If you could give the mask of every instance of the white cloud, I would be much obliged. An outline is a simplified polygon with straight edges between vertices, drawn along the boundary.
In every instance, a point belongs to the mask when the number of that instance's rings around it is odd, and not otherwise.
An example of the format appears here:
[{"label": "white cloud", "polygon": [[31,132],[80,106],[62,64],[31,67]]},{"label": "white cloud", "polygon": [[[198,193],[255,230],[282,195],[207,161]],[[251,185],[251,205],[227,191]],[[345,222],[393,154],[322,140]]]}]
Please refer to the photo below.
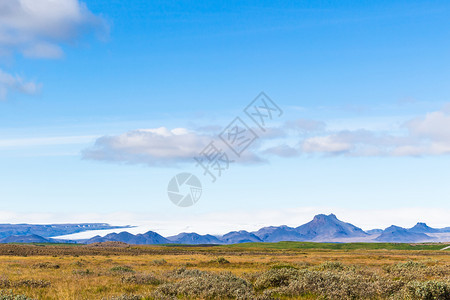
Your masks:
[{"label": "white cloud", "polygon": [[37,43],[23,50],[23,55],[29,58],[59,58],[63,56],[63,52],[62,50],[59,46],[47,43]]},{"label": "white cloud", "polygon": [[[92,31],[107,32],[107,27],[104,20],[90,12],[84,3],[77,0],[0,0],[0,55],[12,55],[19,53],[28,58],[42,58],[51,59],[63,57],[62,45],[72,43],[84,34]],[[35,94],[41,86],[31,81],[25,81],[21,77],[11,75],[0,70],[0,99],[5,99],[8,93],[12,91],[30,94]]]},{"label": "white cloud", "polygon": [[13,52],[18,51],[29,57],[58,58],[63,54],[59,44],[70,42],[79,37],[86,32],[98,29],[105,30],[105,22],[99,17],[90,12],[84,3],[74,0],[2,0],[0,3],[0,47],[3,48],[3,52]]},{"label": "white cloud", "polygon": [[[299,120],[288,122],[280,127],[267,129],[268,134],[263,135],[245,151],[243,156],[235,162],[242,163],[252,163],[265,161],[264,156],[292,157],[308,154],[343,155],[351,157],[362,156],[410,156],[441,155],[450,153],[450,134],[446,128],[450,128],[450,115],[442,111],[427,114],[424,118],[417,118],[407,122],[395,130],[395,134],[384,131],[379,132],[363,129],[353,130],[327,131],[324,122],[308,120]],[[130,131],[116,136],[105,136],[98,138],[94,146],[83,152],[83,157],[88,159],[137,164],[145,164],[155,166],[168,166],[175,165],[180,162],[190,162],[216,137],[209,130],[205,133],[193,132],[183,128],[170,130],[162,127],[155,129],[143,129]],[[225,149],[226,145],[220,145]]]},{"label": "white cloud", "polygon": [[270,147],[263,151],[264,154],[274,155],[280,157],[291,157],[298,156],[300,152],[296,148],[286,144],[281,144],[283,145],[273,146],[275,147]]},{"label": "white cloud", "polygon": [[328,136],[320,136],[308,138],[304,141],[302,146],[302,150],[307,153],[321,152],[337,154],[347,152],[353,148],[352,144],[349,143],[341,139],[339,135],[330,135]]},{"label": "white cloud", "polygon": [[342,154],[354,156],[369,156],[388,155],[393,148],[397,146],[407,144],[410,138],[401,136],[395,136],[385,133],[378,133],[363,129],[357,130],[344,130],[333,133],[327,133],[324,135],[309,137],[302,141],[301,146],[302,152],[309,153],[321,153],[337,155]]},{"label": "white cloud", "polygon": [[309,137],[302,141],[301,151],[307,153],[341,154],[351,156],[414,156],[443,155],[450,154],[450,119],[450,115],[443,110],[429,113],[422,117],[413,119],[405,123],[397,131],[403,129],[403,133],[378,132],[360,129],[361,130],[344,130],[330,133],[325,131],[320,135]]},{"label": "white cloud", "polygon": [[427,113],[426,116],[422,118],[417,118],[412,120],[405,125],[409,130],[413,136],[423,137],[435,141],[450,141],[450,115],[442,111]]},{"label": "white cloud", "polygon": [[[231,151],[225,150],[226,146],[221,141],[217,139],[215,135],[195,132],[184,128],[177,128],[170,130],[164,127],[153,129],[143,129],[133,130],[120,135],[112,136],[105,136],[98,138],[93,146],[83,151],[82,155],[84,159],[133,164],[145,164],[151,166],[174,166],[184,162],[195,163],[194,157],[199,157],[201,152],[213,141],[215,147],[228,155],[232,155]],[[236,159],[229,156],[230,161],[238,161],[241,163],[258,163],[263,161],[253,150],[247,149],[240,158]]]},{"label": "white cloud", "polygon": [[28,94],[36,94],[40,89],[40,85],[32,81],[26,81],[21,77],[17,75],[12,75],[3,71],[0,68],[0,100],[4,100],[7,96],[10,91]]},{"label": "white cloud", "polygon": [[164,127],[153,129],[142,129],[130,131],[120,135],[114,136],[104,136],[97,139],[94,146],[88,149],[83,152],[83,158],[90,159],[119,162],[154,165],[169,165],[189,161],[193,162],[193,157],[198,155],[212,140],[211,136],[194,133],[182,128],[178,128],[170,130]]}]

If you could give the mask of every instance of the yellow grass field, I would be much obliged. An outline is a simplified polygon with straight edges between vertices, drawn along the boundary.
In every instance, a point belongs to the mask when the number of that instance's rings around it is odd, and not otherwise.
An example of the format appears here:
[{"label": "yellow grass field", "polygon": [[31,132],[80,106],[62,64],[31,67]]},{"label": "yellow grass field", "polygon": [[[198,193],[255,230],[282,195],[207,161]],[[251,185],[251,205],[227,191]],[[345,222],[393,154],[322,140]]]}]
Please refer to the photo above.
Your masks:
[{"label": "yellow grass field", "polygon": [[450,299],[450,252],[438,250],[333,249],[272,249],[265,247],[232,247],[228,246],[200,247],[133,246],[111,243],[104,245],[85,246],[65,245],[0,245],[0,287],[3,294],[0,299],[213,299],[315,299],[319,298],[336,299]]}]

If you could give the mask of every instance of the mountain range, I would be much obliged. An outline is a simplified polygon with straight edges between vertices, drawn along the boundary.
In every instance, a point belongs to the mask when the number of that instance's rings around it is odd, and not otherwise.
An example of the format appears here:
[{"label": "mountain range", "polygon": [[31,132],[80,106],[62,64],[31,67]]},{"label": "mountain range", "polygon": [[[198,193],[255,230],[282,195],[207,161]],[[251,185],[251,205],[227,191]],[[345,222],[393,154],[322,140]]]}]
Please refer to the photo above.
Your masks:
[{"label": "mountain range", "polygon": [[128,233],[110,234],[103,237],[97,236],[83,242],[88,244],[97,242],[118,241],[133,244],[165,244],[169,243],[184,244],[231,244],[255,242],[303,241],[322,242],[392,242],[396,243],[439,242],[450,241],[450,228],[438,229],[432,228],[423,223],[418,223],[413,227],[408,229],[396,226],[391,226],[383,230],[377,229],[365,231],[358,227],[340,220],[333,214],[318,214],[309,222],[297,227],[290,227],[285,225],[264,227],[254,232],[250,232],[243,230],[230,232],[221,236],[205,235],[201,235],[197,233],[181,233],[177,235],[168,237],[164,237],[152,231],[143,234],[133,235]]},{"label": "mountain range", "polygon": [[75,224],[52,224],[46,225],[24,224],[0,224],[0,239],[16,235],[20,236],[29,235],[37,235],[45,238],[66,235],[85,231],[96,230],[116,229],[125,228],[130,228],[130,226],[112,226],[108,224],[104,223],[77,223]]},{"label": "mountain range", "polygon": [[[243,230],[230,232],[220,236],[216,236],[208,234],[202,235],[195,233],[183,233],[173,236],[165,237],[153,231],[135,235],[125,231],[118,233],[111,233],[102,237],[98,235],[87,240],[80,240],[76,242],[88,244],[115,241],[131,244],[229,244],[257,242],[301,241],[322,242],[383,242],[406,243],[431,242],[450,242],[450,228],[437,229],[430,227],[424,223],[417,223],[413,228],[404,228],[393,225],[385,229],[376,229],[365,231],[358,227],[340,220],[333,214],[318,214],[309,222],[297,227],[290,227],[285,225],[264,227],[253,232]],[[42,236],[33,233],[24,235],[16,234],[0,239],[0,243],[29,243],[57,242],[61,240],[54,240],[46,236]],[[109,225],[101,223],[100,227]],[[54,226],[52,225],[38,225],[42,226]]]}]

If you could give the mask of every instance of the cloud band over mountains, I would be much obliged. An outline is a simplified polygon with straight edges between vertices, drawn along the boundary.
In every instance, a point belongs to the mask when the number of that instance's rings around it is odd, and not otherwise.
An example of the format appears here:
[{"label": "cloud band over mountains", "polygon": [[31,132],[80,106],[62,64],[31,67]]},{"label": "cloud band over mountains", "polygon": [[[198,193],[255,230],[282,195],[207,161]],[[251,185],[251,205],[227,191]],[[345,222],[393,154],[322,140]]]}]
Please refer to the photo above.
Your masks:
[{"label": "cloud band over mountains", "polygon": [[[280,157],[292,157],[304,155],[347,156],[351,157],[376,156],[380,157],[395,156],[425,156],[450,154],[450,114],[445,110],[428,113],[424,116],[412,119],[402,124],[395,132],[375,131],[366,129],[330,131],[324,122],[302,119],[287,122],[282,126],[268,130],[268,136],[262,136],[253,146],[246,150],[244,157],[236,162],[241,163],[251,163],[267,161],[271,156]],[[210,131],[193,131],[183,128],[169,129],[162,127],[154,129],[145,129],[133,130],[116,136],[105,136],[98,138],[93,146],[83,151],[83,158],[88,159],[124,163],[169,166],[185,162],[193,162],[192,158],[198,155],[215,137]]]}]

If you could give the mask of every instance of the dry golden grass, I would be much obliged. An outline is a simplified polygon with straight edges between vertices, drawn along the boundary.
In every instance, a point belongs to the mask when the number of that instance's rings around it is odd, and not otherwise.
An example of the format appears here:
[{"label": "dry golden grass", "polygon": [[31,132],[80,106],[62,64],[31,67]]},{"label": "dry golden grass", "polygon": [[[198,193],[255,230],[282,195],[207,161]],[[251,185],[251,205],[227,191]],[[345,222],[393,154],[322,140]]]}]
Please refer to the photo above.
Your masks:
[{"label": "dry golden grass", "polygon": [[[50,245],[41,246],[29,245],[0,245],[0,289],[11,290],[16,294],[22,294],[35,299],[105,299],[126,294],[141,295],[147,299],[159,298],[154,292],[165,282],[169,284],[179,282],[182,278],[173,276],[173,271],[181,269],[206,271],[212,273],[228,272],[247,281],[250,285],[254,284],[256,279],[270,269],[288,267],[297,269],[320,270],[316,267],[325,262],[338,262],[347,267],[362,269],[362,273],[367,272],[396,280],[400,279],[425,281],[434,279],[448,282],[450,273],[450,256],[448,251],[373,250],[330,250],[308,249],[290,250],[260,248],[256,249],[217,247],[175,247],[139,246],[101,247]],[[407,279],[411,274],[401,274],[394,266],[407,261],[421,262],[429,272],[421,272],[417,278]],[[303,299],[316,299],[317,295],[304,293],[290,298]],[[255,290],[255,295],[264,293]]]}]

